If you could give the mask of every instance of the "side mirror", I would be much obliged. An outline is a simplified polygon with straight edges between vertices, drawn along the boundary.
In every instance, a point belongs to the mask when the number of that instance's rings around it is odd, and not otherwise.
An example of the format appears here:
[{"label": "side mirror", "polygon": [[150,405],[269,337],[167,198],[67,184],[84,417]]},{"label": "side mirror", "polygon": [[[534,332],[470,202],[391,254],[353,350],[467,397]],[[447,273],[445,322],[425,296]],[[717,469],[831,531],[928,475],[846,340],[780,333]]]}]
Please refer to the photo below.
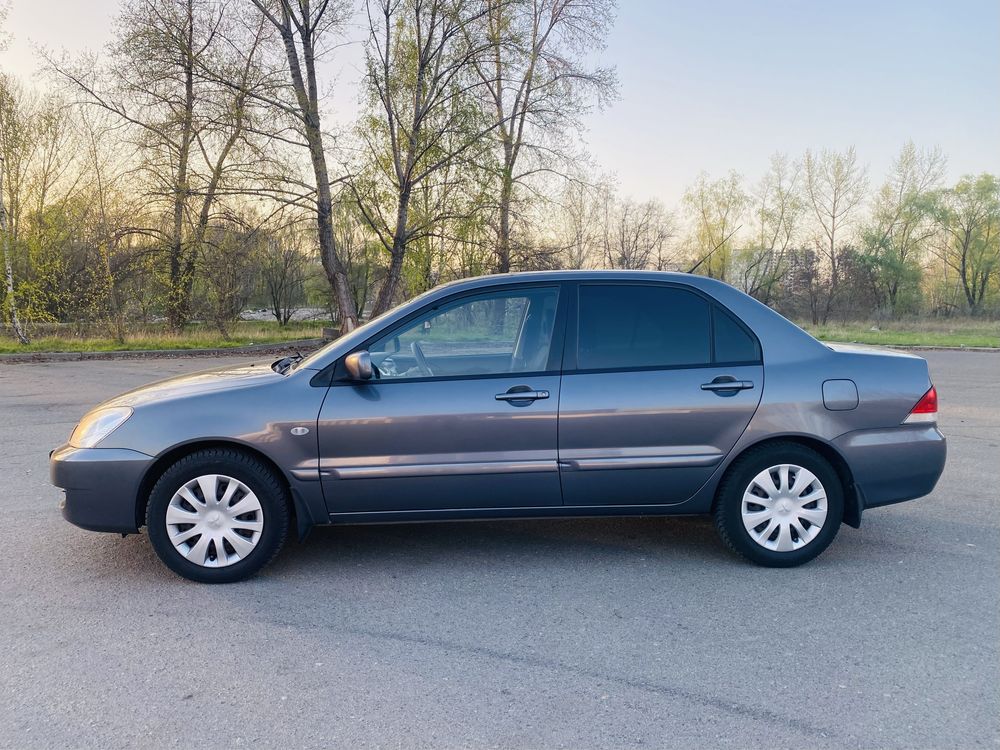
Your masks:
[{"label": "side mirror", "polygon": [[373,375],[373,368],[370,353],[365,350],[350,353],[345,359],[344,364],[345,368],[351,380],[362,381],[371,379]]}]

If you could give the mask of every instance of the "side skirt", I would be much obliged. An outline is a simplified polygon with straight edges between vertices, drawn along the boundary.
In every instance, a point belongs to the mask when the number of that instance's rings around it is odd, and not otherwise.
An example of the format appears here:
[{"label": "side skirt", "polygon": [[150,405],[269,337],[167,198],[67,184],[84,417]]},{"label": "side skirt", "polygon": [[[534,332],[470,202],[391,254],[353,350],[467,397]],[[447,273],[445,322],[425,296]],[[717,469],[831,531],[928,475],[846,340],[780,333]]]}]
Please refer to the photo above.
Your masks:
[{"label": "side skirt", "polygon": [[691,509],[689,502],[675,504],[653,505],[567,506],[491,508],[397,511],[330,513],[329,524],[377,524],[452,521],[468,521],[498,519],[510,520],[548,518],[591,518],[614,517],[702,515],[708,511]]}]

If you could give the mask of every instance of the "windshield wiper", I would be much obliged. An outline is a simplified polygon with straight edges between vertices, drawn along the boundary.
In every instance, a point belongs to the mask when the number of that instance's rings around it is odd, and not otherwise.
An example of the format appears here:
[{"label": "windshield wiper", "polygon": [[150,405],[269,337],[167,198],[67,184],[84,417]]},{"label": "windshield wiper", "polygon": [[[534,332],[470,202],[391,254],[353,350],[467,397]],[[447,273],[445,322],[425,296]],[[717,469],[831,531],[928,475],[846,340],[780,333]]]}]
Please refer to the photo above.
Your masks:
[{"label": "windshield wiper", "polygon": [[276,372],[283,375],[296,366],[304,357],[301,353],[297,352],[295,354],[284,357],[272,363],[271,368]]}]

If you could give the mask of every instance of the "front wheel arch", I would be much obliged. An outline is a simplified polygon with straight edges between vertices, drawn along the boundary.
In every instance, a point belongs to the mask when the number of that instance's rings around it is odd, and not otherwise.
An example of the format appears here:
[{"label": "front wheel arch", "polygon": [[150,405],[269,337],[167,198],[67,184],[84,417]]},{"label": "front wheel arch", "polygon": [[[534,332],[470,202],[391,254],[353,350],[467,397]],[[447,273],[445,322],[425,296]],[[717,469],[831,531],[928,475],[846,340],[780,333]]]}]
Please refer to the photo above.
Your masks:
[{"label": "front wheel arch", "polygon": [[714,510],[719,498],[718,488],[721,484],[721,478],[737,460],[749,451],[775,443],[797,443],[814,451],[827,461],[837,474],[842,486],[844,498],[844,513],[842,522],[853,528],[859,528],[864,507],[861,490],[856,484],[849,465],[839,451],[828,442],[817,438],[804,435],[790,434],[769,437],[746,446],[737,454],[731,456],[725,470],[721,475],[713,497],[712,510]]},{"label": "front wheel arch", "polygon": [[180,444],[159,455],[143,476],[138,488],[135,504],[136,529],[145,525],[148,504],[153,487],[166,470],[184,457],[206,449],[221,448],[239,451],[255,458],[269,467],[284,485],[286,502],[293,517],[292,522],[298,530],[300,539],[304,535],[303,522],[306,532],[312,524],[309,514],[292,488],[287,476],[271,458],[257,449],[240,442],[223,440],[210,440]]}]

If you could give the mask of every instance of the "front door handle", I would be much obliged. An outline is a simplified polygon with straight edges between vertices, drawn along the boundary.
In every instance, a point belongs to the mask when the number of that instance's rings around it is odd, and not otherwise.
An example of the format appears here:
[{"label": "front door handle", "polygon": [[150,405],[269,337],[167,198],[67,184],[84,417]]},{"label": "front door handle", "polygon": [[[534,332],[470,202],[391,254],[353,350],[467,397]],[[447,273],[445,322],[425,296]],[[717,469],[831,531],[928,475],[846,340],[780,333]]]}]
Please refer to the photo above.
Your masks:
[{"label": "front door handle", "polygon": [[549,398],[549,391],[545,390],[532,390],[526,386],[515,386],[506,392],[496,394],[494,398],[498,401],[515,402],[522,401],[526,402]]},{"label": "front door handle", "polygon": [[733,392],[743,390],[751,389],[755,386],[752,381],[742,380],[737,380],[729,376],[719,376],[709,383],[703,383],[700,387],[702,390],[716,392],[725,392],[729,391]]}]

